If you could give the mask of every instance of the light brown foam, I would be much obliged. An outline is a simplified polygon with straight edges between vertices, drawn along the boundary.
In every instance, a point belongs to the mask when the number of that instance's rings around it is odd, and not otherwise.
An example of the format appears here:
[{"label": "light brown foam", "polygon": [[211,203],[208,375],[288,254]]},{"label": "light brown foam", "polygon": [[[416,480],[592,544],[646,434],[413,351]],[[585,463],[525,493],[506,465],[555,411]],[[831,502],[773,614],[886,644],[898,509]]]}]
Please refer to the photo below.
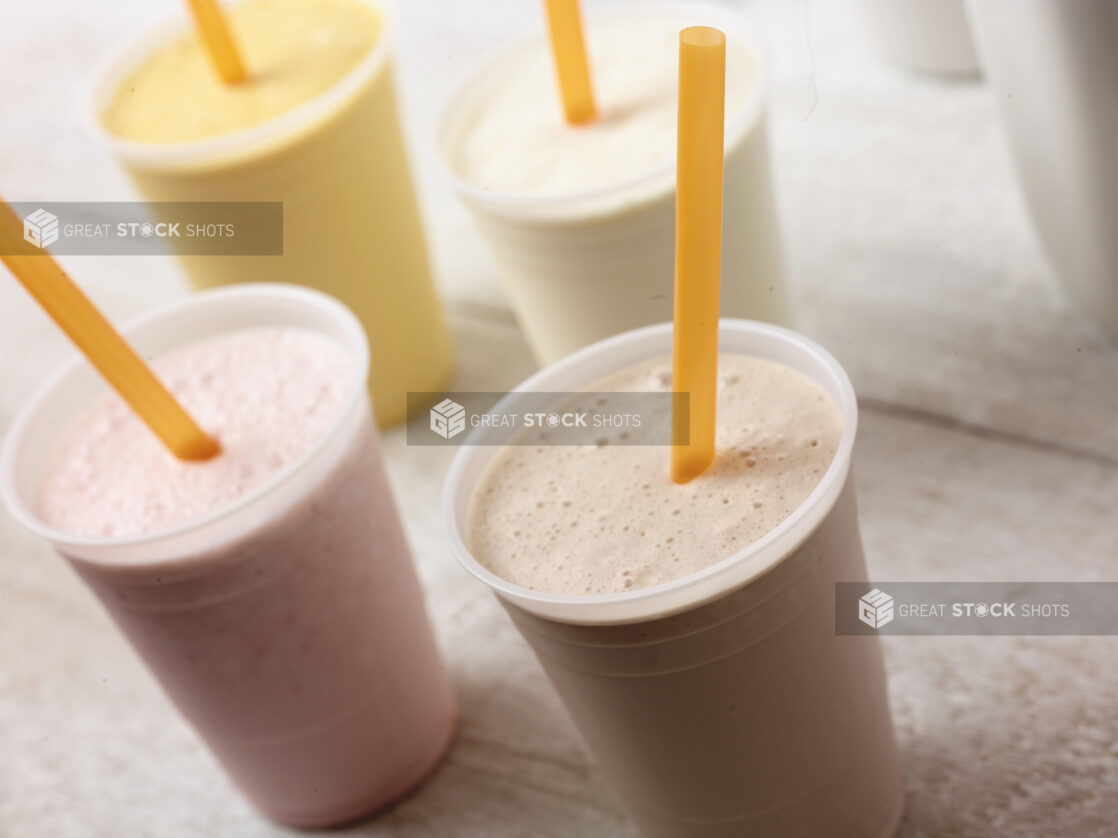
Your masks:
[{"label": "light brown foam", "polygon": [[[780,364],[741,355],[722,354],[719,363],[716,461],[704,475],[683,486],[669,481],[667,446],[620,445],[619,429],[602,446],[508,446],[494,458],[470,503],[466,538],[475,557],[487,569],[510,582],[538,591],[579,595],[619,593],[672,581],[710,566],[755,542],[784,521],[812,493],[833,459],[843,430],[839,407],[808,377]],[[664,356],[626,369],[586,389],[603,392],[671,391],[670,358]]]}]

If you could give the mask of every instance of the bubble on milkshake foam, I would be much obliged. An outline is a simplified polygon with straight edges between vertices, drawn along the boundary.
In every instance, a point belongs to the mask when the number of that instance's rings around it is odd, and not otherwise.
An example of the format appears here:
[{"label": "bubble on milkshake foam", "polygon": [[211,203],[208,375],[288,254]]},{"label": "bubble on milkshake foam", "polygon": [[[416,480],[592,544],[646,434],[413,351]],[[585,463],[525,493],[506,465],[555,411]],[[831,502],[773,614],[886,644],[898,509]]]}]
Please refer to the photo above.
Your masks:
[{"label": "bubble on milkshake foam", "polygon": [[[467,540],[479,561],[491,571],[513,583],[538,590],[570,594],[625,593],[693,573],[748,546],[779,524],[809,495],[833,459],[842,430],[841,415],[833,401],[807,377],[780,364],[734,354],[720,357],[717,447],[719,453],[711,470],[684,486],[670,482],[668,446],[508,446],[493,458],[473,495],[467,517]],[[670,358],[657,358],[594,383],[586,389],[604,393],[670,388]],[[518,555],[542,557],[530,565],[513,555],[512,542]],[[515,530],[522,533],[515,541],[506,535]]]}]

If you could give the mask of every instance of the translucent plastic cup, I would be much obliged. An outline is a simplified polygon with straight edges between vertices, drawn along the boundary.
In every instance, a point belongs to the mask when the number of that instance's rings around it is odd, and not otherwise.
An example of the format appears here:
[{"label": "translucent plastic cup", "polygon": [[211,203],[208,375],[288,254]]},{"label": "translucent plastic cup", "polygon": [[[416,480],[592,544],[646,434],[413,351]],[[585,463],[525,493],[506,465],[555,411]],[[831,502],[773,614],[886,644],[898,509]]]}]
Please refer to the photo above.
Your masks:
[{"label": "translucent plastic cup", "polygon": [[0,489],[5,505],[24,526],[48,540],[88,585],[177,706],[253,804],[274,820],[300,826],[324,826],[359,818],[403,795],[431,772],[446,749],[454,728],[454,701],[425,612],[425,606],[381,460],[365,387],[369,351],[359,321],[339,303],[317,292],[286,286],[261,284],[204,293],[136,321],[124,330],[143,356],[158,355],[213,335],[255,327],[299,327],[325,335],[341,343],[355,359],[348,403],[329,431],[299,461],[233,506],[186,525],[144,535],[115,538],[76,537],[52,528],[37,515],[37,495],[45,464],[70,421],[107,388],[83,358],[73,358],[38,391],[15,419],[0,455]]},{"label": "translucent plastic cup", "polygon": [[978,77],[980,68],[966,14],[965,0],[856,0],[869,35],[881,57],[891,64],[916,72],[959,78]]},{"label": "translucent plastic cup", "polygon": [[[542,33],[516,42],[471,74],[449,96],[438,120],[436,144],[446,175],[474,219],[492,253],[507,292],[537,360],[545,365],[600,339],[638,327],[666,321],[672,318],[675,211],[675,164],[674,159],[625,182],[553,196],[526,196],[484,189],[464,179],[454,167],[454,151],[471,114],[486,106],[488,89],[513,69],[518,55],[549,49]],[[716,25],[751,51],[759,67],[756,86],[740,110],[726,114],[721,310],[729,316],[785,323],[789,320],[782,249],[772,181],[766,125],[768,83],[767,58],[741,17],[719,5],[654,3],[625,5],[588,16],[589,38],[593,41],[595,20],[662,14],[685,23]]]},{"label": "translucent plastic cup", "polygon": [[1075,307],[1118,341],[1118,172],[1114,159],[1118,132],[1118,5],[1108,0],[969,0],[967,8],[991,89],[995,98],[1032,221],[1048,256]]},{"label": "translucent plastic cup", "polygon": [[[817,488],[792,515],[758,542],[700,572],[669,583],[621,594],[578,596],[539,593],[507,582],[484,569],[471,554],[465,539],[466,510],[485,468],[500,448],[463,446],[451,466],[444,495],[444,514],[452,550],[464,567],[492,589],[535,653],[605,775],[648,838],[885,838],[895,832],[903,810],[903,787],[887,699],[885,674],[878,638],[836,636],[834,625],[835,582],[866,580],[850,467],[857,420],[855,395],[844,371],[824,349],[790,330],[756,322],[722,320],[720,349],[779,362],[810,376],[840,407],[845,424],[837,454]],[[622,334],[582,350],[526,380],[518,390],[565,391],[587,387],[600,378],[671,350],[670,323]],[[517,412],[515,392],[494,408],[494,412]]]},{"label": "translucent plastic cup", "polygon": [[123,139],[107,130],[101,117],[127,76],[191,25],[185,16],[151,32],[111,59],[97,75],[91,91],[89,121],[94,135],[114,155],[146,199],[155,202],[283,202],[283,255],[184,255],[180,257],[194,287],[203,288],[252,281],[306,284],[336,297],[355,312],[364,325],[371,348],[370,389],[378,422],[385,428],[405,420],[408,392],[436,392],[445,388],[454,368],[453,345],[430,270],[427,246],[411,178],[394,85],[395,9],[384,0],[368,0],[384,20],[379,40],[357,67],[323,94],[286,113],[245,130],[187,143],[146,143]]}]

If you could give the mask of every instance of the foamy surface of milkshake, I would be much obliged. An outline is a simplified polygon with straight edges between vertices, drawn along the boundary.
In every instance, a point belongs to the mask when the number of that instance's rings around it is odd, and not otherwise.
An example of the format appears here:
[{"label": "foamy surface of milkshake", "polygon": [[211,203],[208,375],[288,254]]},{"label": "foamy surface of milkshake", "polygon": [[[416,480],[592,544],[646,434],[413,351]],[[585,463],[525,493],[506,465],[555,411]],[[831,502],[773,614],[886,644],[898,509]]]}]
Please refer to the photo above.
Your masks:
[{"label": "foamy surface of milkshake", "polygon": [[[542,38],[499,58],[484,97],[479,96],[464,119],[447,157],[452,168],[464,179],[482,188],[521,195],[543,196],[604,187],[632,179],[673,161],[676,155],[679,31],[695,21],[672,17],[653,7],[647,16],[628,15],[614,20],[588,21],[586,39],[600,118],[590,124],[573,126],[564,121],[549,50]],[[744,43],[728,38],[726,58],[726,98],[727,132],[758,83],[758,60]]]},{"label": "foamy surface of milkshake", "polygon": [[154,361],[155,372],[202,427],[219,438],[223,451],[218,457],[204,462],[184,462],[174,457],[114,392],[102,398],[74,422],[63,437],[46,472],[39,494],[39,512],[46,523],[72,535],[106,537],[142,534],[190,522],[227,507],[267,483],[305,454],[336,420],[352,389],[352,360],[342,346],[329,338],[302,329],[250,329],[210,338],[172,352]]},{"label": "foamy surface of milkshake", "polygon": [[[479,562],[493,573],[513,583],[538,591],[578,595],[619,593],[668,582],[706,568],[757,541],[787,518],[812,493],[835,456],[843,428],[841,412],[831,398],[807,376],[780,364],[742,355],[722,354],[719,360],[716,459],[710,470],[686,485],[669,480],[669,447],[606,444],[602,446],[506,446],[490,464],[470,502],[466,539]],[[671,360],[667,355],[622,371],[585,389],[600,392],[671,391]]]},{"label": "foamy surface of milkshake", "polygon": [[249,77],[238,85],[221,82],[198,36],[192,31],[158,51],[122,82],[102,118],[107,130],[125,139],[153,143],[189,142],[244,129],[272,119],[322,94],[355,68],[377,42],[384,22],[378,10],[359,0],[249,0],[229,6],[230,23]]}]

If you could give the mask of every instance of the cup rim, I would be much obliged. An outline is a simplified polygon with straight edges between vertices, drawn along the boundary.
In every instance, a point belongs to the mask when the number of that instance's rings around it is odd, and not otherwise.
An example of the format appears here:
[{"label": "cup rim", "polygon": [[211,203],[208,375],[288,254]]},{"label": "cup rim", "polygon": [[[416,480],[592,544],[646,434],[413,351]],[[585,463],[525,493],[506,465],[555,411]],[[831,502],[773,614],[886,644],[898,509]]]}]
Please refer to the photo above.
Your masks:
[{"label": "cup rim", "polygon": [[[526,195],[484,188],[467,180],[457,172],[446,155],[444,139],[450,134],[462,102],[471,88],[510,55],[547,37],[541,23],[521,33],[473,62],[443,96],[436,111],[435,130],[430,142],[440,177],[471,205],[501,214],[527,213],[545,216],[572,206],[600,201],[651,185],[662,179],[670,178],[676,167],[676,156],[640,174],[605,186],[545,195]],[[769,52],[762,38],[751,26],[747,17],[733,9],[705,0],[684,3],[654,0],[650,2],[625,2],[589,12],[588,19],[594,21],[621,18],[642,11],[661,9],[667,14],[705,16],[707,23],[723,27],[746,45],[756,58],[757,74],[754,86],[741,109],[727,121],[728,134],[735,140],[746,133],[761,117],[769,95]]]},{"label": "cup rim", "polygon": [[[836,359],[818,343],[790,329],[757,321],[724,318],[720,320],[720,346],[728,334],[751,335],[779,342],[811,357],[822,367],[840,396],[834,399],[843,416],[843,428],[836,454],[814,490],[784,521],[752,544],[699,571],[662,584],[616,594],[575,595],[540,592],[507,581],[482,566],[473,555],[459,526],[458,507],[464,476],[474,459],[488,455],[484,446],[471,446],[468,436],[451,463],[444,486],[441,511],[449,545],[458,562],[504,601],[543,618],[566,623],[599,625],[629,623],[668,616],[710,602],[762,575],[783,560],[814,532],[836,502],[848,478],[857,427],[857,401],[851,380]],[[672,323],[662,323],[619,334],[583,348],[528,377],[490,410],[491,414],[505,411],[517,392],[548,389],[549,379],[577,368],[599,356],[614,354],[627,344],[658,339],[670,347]],[[608,374],[604,369],[597,376]]]},{"label": "cup rim", "polygon": [[187,33],[191,22],[181,14],[166,18],[120,44],[101,58],[84,87],[82,117],[85,130],[101,146],[119,158],[135,165],[150,167],[186,165],[199,161],[217,159],[272,142],[279,143],[296,135],[303,126],[314,125],[339,108],[387,63],[396,37],[397,11],[394,0],[359,0],[381,12],[382,28],[379,36],[367,54],[343,77],[317,96],[269,119],[242,129],[196,140],[156,143],[125,139],[111,132],[101,118],[109,102],[127,75],[174,39]]},{"label": "cup rim", "polygon": [[[151,310],[126,322],[119,330],[128,340],[136,332],[173,318],[202,317],[207,309],[226,306],[231,301],[246,302],[285,299],[306,308],[315,308],[337,324],[344,337],[341,341],[355,362],[349,381],[349,393],[326,432],[311,445],[305,453],[264,483],[230,504],[189,522],[146,532],[114,537],[90,537],[65,532],[46,523],[25,500],[16,479],[23,439],[50,397],[69,384],[74,376],[90,370],[88,361],[76,350],[41,384],[17,412],[0,447],[0,502],[23,527],[56,546],[86,550],[117,549],[158,542],[200,530],[230,518],[266,497],[295,478],[336,439],[366,394],[366,382],[370,361],[368,343],[360,323],[352,312],[333,297],[310,288],[280,283],[253,283],[222,287],[193,294]],[[62,437],[67,428],[62,427],[57,436]]]}]

